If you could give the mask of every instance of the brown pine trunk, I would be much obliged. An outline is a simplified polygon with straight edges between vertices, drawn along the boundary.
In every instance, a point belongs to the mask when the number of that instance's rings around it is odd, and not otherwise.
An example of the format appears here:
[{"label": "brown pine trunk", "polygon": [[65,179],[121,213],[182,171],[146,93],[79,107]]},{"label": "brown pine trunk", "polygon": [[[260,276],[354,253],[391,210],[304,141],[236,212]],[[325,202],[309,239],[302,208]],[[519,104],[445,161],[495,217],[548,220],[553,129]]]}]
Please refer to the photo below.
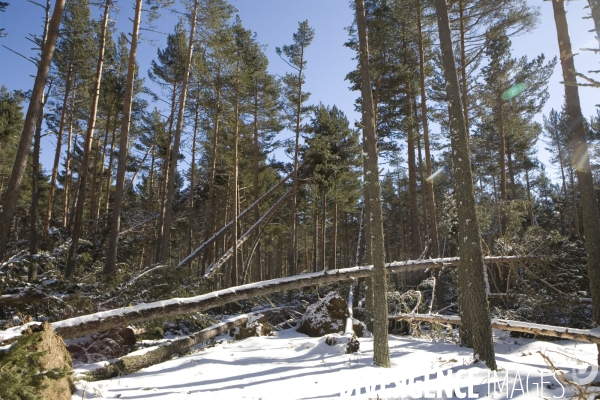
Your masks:
[{"label": "brown pine trunk", "polygon": [[371,253],[374,268],[373,277],[373,306],[374,327],[373,331],[374,341],[374,363],[387,369],[391,366],[389,354],[388,340],[387,301],[387,283],[385,267],[385,258],[380,184],[377,148],[376,127],[371,86],[367,32],[364,5],[364,0],[355,0],[356,8],[356,16],[359,38],[361,82],[363,135],[366,151],[366,164],[368,168],[365,172],[366,195],[370,200],[371,224],[370,222],[371,247],[367,249],[367,253]]},{"label": "brown pine trunk", "polygon": [[69,131],[67,143],[67,149],[65,165],[65,171],[63,201],[63,206],[62,227],[64,230],[67,226],[67,222],[69,210],[70,197],[71,181],[71,147],[73,139],[73,99],[75,96],[75,92],[73,94],[70,119],[69,126]]},{"label": "brown pine trunk", "polygon": [[[258,88],[254,94],[253,125],[253,181],[254,201],[257,201],[259,197],[259,149],[258,126],[259,98]],[[258,242],[256,250],[253,265],[253,272],[252,274],[254,282],[262,281],[261,264],[261,253],[260,242]],[[254,220],[256,224],[260,217],[260,211],[258,207],[254,210]]]},{"label": "brown pine trunk", "polygon": [[576,170],[581,198],[581,203],[583,218],[583,226],[587,256],[588,272],[590,283],[593,316],[596,325],[600,325],[600,220],[597,201],[589,158],[588,148],[585,135],[584,119],[581,110],[578,87],[575,72],[576,71],[564,5],[564,0],[556,0],[552,2],[559,46],[565,93],[566,111],[568,116],[573,157],[572,163]]},{"label": "brown pine trunk", "polygon": [[321,270],[326,270],[326,223],[327,197],[326,193],[323,193],[322,204],[321,232],[321,264],[320,266]]},{"label": "brown pine trunk", "polygon": [[512,157],[512,152],[510,146],[510,142],[506,147],[507,151],[508,167],[509,174],[511,185],[511,189],[512,199],[510,200],[516,200],[517,198],[516,192],[515,177],[514,167]]},{"label": "brown pine trunk", "polygon": [[464,0],[458,0],[459,12],[459,19],[461,59],[461,76],[463,109],[465,125],[468,137],[469,137],[470,122],[469,117],[469,102],[468,93],[467,70],[466,43],[466,31],[464,13],[465,6],[464,4]]},{"label": "brown pine trunk", "polygon": [[453,49],[447,5],[445,0],[436,0],[435,3],[443,65],[450,115],[452,151],[453,155],[455,192],[457,204],[457,213],[459,229],[459,254],[461,265],[458,274],[459,313],[463,323],[460,329],[460,336],[462,343],[474,349],[475,356],[485,362],[487,367],[492,370],[497,370],[493,344],[493,335],[490,321],[491,317],[487,301],[485,282],[485,269],[475,200],[468,139],[468,134],[463,111]]},{"label": "brown pine trunk", "polygon": [[[411,259],[418,259],[421,253],[420,245],[419,220],[418,212],[417,189],[416,158],[415,160],[415,140],[413,126],[409,126],[407,133],[408,167],[409,175],[409,203],[410,235],[410,255]],[[406,94],[407,98],[406,103],[408,108],[407,113],[408,116],[412,116],[412,96],[410,83],[406,83]]]},{"label": "brown pine trunk", "polygon": [[17,151],[14,164],[4,198],[0,223],[0,257],[4,256],[11,226],[19,197],[20,190],[25,172],[35,128],[40,117],[40,110],[42,106],[45,86],[59,32],[59,28],[66,0],[57,0],[53,12],[48,28],[47,40],[43,47],[34,84]]},{"label": "brown pine trunk", "polygon": [[86,184],[89,171],[89,160],[93,143],[93,135],[95,128],[98,105],[103,68],[107,26],[111,0],[106,0],[102,28],[100,36],[100,44],[92,103],[85,139],[84,149],[80,167],[78,195],[76,201],[74,222],[72,228],[72,240],[68,255],[65,272],[65,278],[70,279],[75,271],[75,264],[76,252],[78,247],[79,239],[83,232],[83,214],[85,206],[85,200]]},{"label": "brown pine trunk", "polygon": [[195,0],[193,8],[193,15],[191,20],[190,35],[188,50],[179,103],[178,117],[170,159],[168,178],[168,187],[165,205],[164,218],[162,233],[162,240],[159,261],[163,263],[167,262],[169,254],[169,247],[172,219],[172,213],[173,201],[175,193],[175,184],[178,158],[182,133],[188,83],[189,81],[189,72],[191,67],[193,52],[195,31],[199,0]]},{"label": "brown pine trunk", "polygon": [[504,205],[507,201],[506,162],[506,143],[504,127],[503,108],[503,101],[499,93],[497,101],[498,101],[499,134],[500,146],[499,150],[500,172],[500,176],[501,180],[500,183],[501,199]]},{"label": "brown pine trunk", "polygon": [[528,208],[530,220],[530,226],[534,226],[535,222],[533,210],[533,203],[531,194],[531,190],[529,176],[529,168],[525,167],[525,175],[527,188],[528,200]]},{"label": "brown pine trunk", "polygon": [[108,144],[108,140],[110,132],[110,125],[111,113],[110,110],[107,119],[105,129],[105,133],[104,137],[102,154],[100,158],[99,170],[97,180],[98,178],[98,192],[96,198],[94,200],[95,214],[92,214],[92,218],[97,219],[99,218],[100,212],[101,199],[103,194],[103,179],[105,170],[104,169],[104,164],[106,159]]},{"label": "brown pine trunk", "polygon": [[[563,156],[562,147],[560,142],[560,138],[556,134],[553,138],[557,144],[558,155],[559,165],[561,173],[562,181],[562,187],[564,199],[565,209],[567,208],[568,199],[566,182],[564,170],[563,160]],[[571,227],[574,231],[575,227],[574,225],[577,218],[576,215],[576,209],[574,203],[572,209],[573,222],[570,222]],[[564,225],[561,220],[561,228],[563,228],[563,234],[564,232]]]},{"label": "brown pine trunk", "polygon": [[315,189],[315,196],[313,202],[313,214],[314,212],[313,221],[313,243],[312,266],[312,272],[317,272],[318,268],[317,266],[318,262],[318,234],[319,230],[318,225],[319,225],[318,218],[319,220],[318,213],[318,195]]},{"label": "brown pine trunk", "polygon": [[[214,185],[216,169],[217,151],[219,127],[219,120],[220,102],[221,88],[220,75],[217,75],[216,85],[215,89],[216,95],[215,103],[214,128],[212,142],[211,159],[211,163],[209,175],[209,186],[206,206],[205,221],[204,240],[205,242],[213,235],[216,222],[213,212]],[[202,262],[202,275],[205,275],[206,262],[212,260],[214,253],[216,250],[216,244],[214,244],[208,248]]]},{"label": "brown pine trunk", "polygon": [[104,209],[107,215],[109,211],[110,191],[112,185],[113,175],[114,154],[114,150],[116,139],[116,126],[113,128],[110,148],[109,157],[109,162],[107,170],[107,174],[106,189]]},{"label": "brown pine trunk", "polygon": [[119,144],[119,154],[117,172],[117,177],[111,222],[111,226],[105,265],[103,271],[104,276],[108,278],[116,272],[116,261],[122,204],[126,170],[129,134],[133,94],[133,89],[135,77],[136,55],[143,0],[136,0],[135,19],[134,17],[131,39],[131,44],[128,62],[128,68],[125,94],[123,103],[122,122]]},{"label": "brown pine trunk", "polygon": [[[428,116],[426,98],[425,75],[424,64],[425,66],[421,18],[422,10],[419,10],[418,17],[418,35],[419,57],[420,82],[421,104],[421,115],[423,130],[426,170],[427,177],[432,177],[432,167],[430,147],[429,137]],[[432,256],[436,258],[440,256],[439,241],[439,237],[437,227],[437,218],[435,208],[435,198],[434,194],[433,179],[427,180],[427,193],[429,213],[429,228],[432,247]]]},{"label": "brown pine trunk", "polygon": [[188,234],[188,250],[187,254],[191,253],[193,249],[193,223],[195,222],[194,201],[195,179],[195,173],[197,138],[197,134],[199,123],[199,116],[200,108],[199,104],[196,104],[196,108],[194,116],[194,123],[192,145],[192,150],[191,157],[192,155],[190,170],[190,193],[188,203],[188,221],[189,225]]},{"label": "brown pine trunk", "polygon": [[298,170],[299,141],[301,125],[301,111],[303,99],[302,96],[302,80],[304,60],[304,48],[302,48],[298,72],[298,103],[296,109],[296,116],[294,160],[293,183],[290,216],[290,246],[288,252],[288,275],[293,275],[297,273],[296,263],[297,261],[297,199],[298,183],[298,178],[297,174]]},{"label": "brown pine trunk", "polygon": [[569,174],[571,190],[571,201],[572,205],[573,223],[574,228],[576,236],[580,236],[579,216],[575,192],[575,187],[573,169],[572,167],[569,167]]},{"label": "brown pine trunk", "polygon": [[73,68],[72,61],[70,61],[67,74],[65,86],[65,91],[57,135],[57,142],[51,179],[49,188],[48,201],[45,218],[44,227],[44,238],[47,238],[48,233],[50,226],[50,221],[51,219],[54,194],[60,161],[60,157],[63,138],[63,133],[65,125],[68,101],[71,90],[71,77]]},{"label": "brown pine trunk", "polygon": [[[235,120],[234,124],[233,141],[233,150],[234,154],[233,167],[233,186],[232,190],[233,198],[232,202],[233,206],[232,214],[233,218],[232,235],[233,252],[232,267],[232,286],[238,286],[238,267],[239,263],[238,258],[239,252],[237,244],[238,240],[238,224],[239,226],[238,216],[239,212],[238,207],[239,198],[238,193],[238,172],[239,156],[238,152],[239,138],[239,120],[240,116],[239,105],[239,80],[236,80],[235,87],[235,93],[234,116]],[[239,65],[237,71],[239,74]]]},{"label": "brown pine trunk", "polygon": [[[332,230],[333,228],[332,242],[331,246],[332,248],[331,269],[337,269],[337,253],[338,219],[338,207],[336,198],[334,196],[333,201],[333,216],[332,214],[333,225]],[[350,267],[347,264],[346,267]]]}]

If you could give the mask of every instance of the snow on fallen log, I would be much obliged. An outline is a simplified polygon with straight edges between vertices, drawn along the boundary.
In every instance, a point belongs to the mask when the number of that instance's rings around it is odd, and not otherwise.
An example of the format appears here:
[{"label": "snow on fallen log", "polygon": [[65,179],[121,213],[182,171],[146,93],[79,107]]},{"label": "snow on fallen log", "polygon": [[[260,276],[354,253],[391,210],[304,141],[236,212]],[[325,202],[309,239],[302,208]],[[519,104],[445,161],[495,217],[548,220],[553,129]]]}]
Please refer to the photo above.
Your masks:
[{"label": "snow on fallen log", "polygon": [[[120,327],[155,319],[168,318],[200,312],[232,302],[288,290],[297,289],[308,286],[325,284],[352,278],[370,277],[374,269],[372,265],[310,273],[281,278],[237,286],[189,298],[177,298],[110,310],[68,319],[52,323],[52,326],[56,333],[66,339],[71,339],[114,328]],[[412,260],[386,264],[386,270],[393,272],[415,271],[430,268],[439,268],[446,265],[458,265],[458,257],[423,260]],[[485,262],[509,262],[519,259],[518,257],[486,257]],[[6,340],[6,331],[0,331],[0,343]]]},{"label": "snow on fallen log", "polygon": [[91,373],[95,380],[109,379],[121,375],[131,374],[147,367],[170,360],[173,356],[186,354],[195,346],[227,332],[231,329],[245,324],[254,316],[261,314],[266,315],[276,311],[280,311],[280,308],[272,308],[228,318],[218,323],[185,337],[166,342],[156,346],[139,350],[131,353]]},{"label": "snow on fallen log", "polygon": [[[576,340],[600,344],[600,328],[588,330],[530,323],[508,320],[501,320],[493,318],[491,321],[492,328],[509,331],[514,331],[558,338]],[[459,316],[436,315],[422,314],[401,314],[388,316],[388,320],[410,320],[434,323],[442,323],[460,325],[461,321]]]}]

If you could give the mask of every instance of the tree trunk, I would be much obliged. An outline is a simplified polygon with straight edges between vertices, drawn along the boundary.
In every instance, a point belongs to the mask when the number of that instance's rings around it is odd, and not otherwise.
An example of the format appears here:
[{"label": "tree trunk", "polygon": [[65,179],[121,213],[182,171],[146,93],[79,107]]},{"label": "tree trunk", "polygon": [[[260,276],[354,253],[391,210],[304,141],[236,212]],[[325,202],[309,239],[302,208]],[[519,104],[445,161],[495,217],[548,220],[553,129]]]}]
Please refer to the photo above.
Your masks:
[{"label": "tree trunk", "polygon": [[69,131],[67,143],[67,149],[65,165],[65,172],[63,200],[63,205],[62,228],[66,230],[69,210],[69,198],[71,186],[71,148],[73,140],[73,107],[75,92],[73,94],[72,101],[71,112],[69,124]]},{"label": "tree trunk", "polygon": [[[259,197],[259,139],[258,135],[259,131],[258,126],[259,98],[258,88],[254,96],[253,123],[253,181],[254,201],[256,202]],[[256,245],[256,255],[252,264],[253,273],[252,274],[254,282],[258,282],[263,280],[261,265],[261,255],[260,240]],[[254,212],[254,219],[255,223],[260,219],[260,211],[257,207]]]},{"label": "tree trunk", "polygon": [[93,135],[95,128],[103,69],[106,35],[111,0],[106,0],[103,20],[100,37],[100,44],[92,103],[86,134],[83,154],[80,166],[80,170],[78,188],[78,194],[76,202],[74,222],[72,228],[72,240],[68,254],[65,272],[65,278],[70,280],[75,270],[76,253],[83,226],[83,216],[85,205],[85,197],[87,179],[89,172],[89,160],[93,142]]},{"label": "tree trunk", "polygon": [[[232,286],[238,286],[238,268],[239,262],[238,257],[239,253],[237,244],[238,240],[238,230],[239,226],[238,213],[239,213],[238,206],[239,198],[238,193],[238,172],[239,156],[238,152],[239,138],[239,120],[240,116],[239,103],[239,77],[235,84],[235,93],[234,116],[235,120],[234,124],[233,139],[233,151],[234,155],[233,166],[233,186],[232,190],[233,198],[232,202],[233,206],[232,214],[233,218],[232,235],[233,248],[232,269]],[[239,65],[237,71],[239,74]]]},{"label": "tree trunk", "polygon": [[599,49],[600,47],[600,0],[588,0],[588,2],[591,12],[591,16],[594,22],[594,29],[596,33],[596,38],[599,43]]},{"label": "tree trunk", "polygon": [[326,220],[327,214],[326,210],[327,206],[327,197],[326,193],[323,193],[322,202],[322,206],[321,229],[321,257],[320,262],[321,260],[320,270],[326,270]]},{"label": "tree trunk", "polygon": [[[53,167],[49,189],[48,200],[44,225],[44,238],[47,238],[48,233],[50,226],[50,221],[51,219],[54,194],[60,161],[64,127],[65,125],[68,101],[71,90],[71,78],[73,67],[72,61],[70,61],[67,74],[65,90],[57,135],[57,141]],[[65,177],[66,179],[66,172]]]},{"label": "tree trunk", "polygon": [[116,261],[122,204],[126,170],[129,134],[133,94],[133,89],[135,77],[136,55],[139,29],[143,0],[136,0],[135,19],[134,17],[131,39],[131,44],[128,62],[128,69],[125,93],[123,107],[123,114],[119,145],[119,152],[117,172],[117,177],[111,222],[111,227],[108,245],[106,260],[103,271],[104,277],[109,277],[116,272]]},{"label": "tree trunk", "polygon": [[10,227],[12,223],[18,200],[23,178],[26,168],[35,128],[40,117],[45,87],[59,31],[60,24],[66,0],[57,0],[53,12],[48,28],[47,40],[43,47],[31,96],[13,167],[5,195],[0,220],[0,258],[4,256],[8,239]]},{"label": "tree trunk", "polygon": [[107,215],[109,211],[110,193],[110,189],[112,184],[112,179],[114,159],[114,150],[116,139],[116,125],[112,131],[111,144],[109,154],[109,162],[107,170],[107,176],[106,189],[104,209]]},{"label": "tree trunk", "polygon": [[189,225],[188,236],[188,254],[192,253],[193,247],[193,223],[195,222],[194,201],[195,177],[195,171],[197,139],[197,133],[199,125],[199,119],[200,105],[196,103],[196,108],[194,116],[194,121],[192,145],[192,156],[190,168],[190,194],[188,204],[188,221]]},{"label": "tree trunk", "polygon": [[[425,66],[424,51],[422,33],[422,25],[421,21],[422,9],[418,11],[418,35],[419,57],[420,82],[421,104],[421,115],[423,130],[426,169],[427,178],[432,176],[432,167],[430,147],[429,137],[428,114],[426,100],[425,71],[424,66]],[[427,185],[427,191],[429,214],[429,226],[432,249],[432,257],[440,257],[439,242],[439,237],[437,227],[437,220],[435,208],[435,200],[433,183],[433,179],[426,179]]]},{"label": "tree trunk", "polygon": [[[549,337],[555,337],[564,339],[577,340],[594,343],[600,345],[600,335],[597,331],[580,329],[568,328],[556,326],[527,323],[517,321],[501,320],[492,319],[491,324],[492,328],[502,330],[520,332]],[[450,315],[409,314],[402,314],[388,317],[391,320],[400,320],[419,321],[433,323],[442,323],[456,325],[461,325],[461,317]]]},{"label": "tree trunk", "polygon": [[312,271],[317,273],[318,267],[318,259],[319,261],[318,254],[319,253],[318,246],[319,241],[318,239],[319,225],[318,202],[318,193],[315,188],[315,194],[313,202],[313,215],[314,213],[313,222],[313,246],[312,267]]},{"label": "tree trunk", "polygon": [[374,346],[374,363],[387,369],[391,366],[389,352],[387,332],[387,290],[383,228],[381,197],[379,174],[377,142],[370,74],[368,44],[364,0],[355,0],[360,52],[360,58],[363,133],[367,150],[366,155],[368,170],[365,171],[365,182],[370,203],[371,222],[370,226],[371,246],[367,251],[371,256],[374,267],[373,286]]},{"label": "tree trunk", "polygon": [[[209,184],[207,201],[206,206],[205,220],[204,241],[205,243],[213,235],[216,222],[213,212],[214,184],[216,168],[217,148],[218,141],[219,123],[220,99],[221,89],[220,76],[218,72],[217,77],[215,91],[216,93],[214,123],[214,134],[212,139],[211,162],[209,177]],[[201,274],[204,275],[207,261],[212,259],[216,248],[214,245],[207,248],[208,250],[202,260],[202,269]]]},{"label": "tree trunk", "polygon": [[302,113],[301,109],[303,100],[302,95],[302,82],[304,59],[304,47],[302,47],[301,55],[299,64],[300,66],[298,70],[298,103],[296,109],[295,145],[294,152],[294,164],[292,190],[291,208],[290,213],[290,246],[288,252],[288,275],[293,275],[297,273],[297,269],[296,265],[297,261],[297,213],[298,169],[299,141],[301,125]]},{"label": "tree trunk", "polygon": [[177,171],[177,166],[181,137],[182,133],[188,83],[189,81],[189,73],[192,61],[196,23],[198,8],[198,0],[195,0],[193,8],[193,15],[191,21],[190,36],[187,57],[179,102],[179,107],[177,123],[170,159],[168,178],[168,188],[165,205],[163,229],[162,230],[162,243],[160,249],[160,254],[159,261],[163,263],[167,262],[169,254],[170,233],[172,222],[172,210],[175,191],[175,183]]},{"label": "tree trunk", "polygon": [[517,199],[515,180],[515,174],[513,162],[512,157],[512,153],[510,145],[510,140],[508,145],[507,143],[506,150],[507,154],[508,168],[511,185],[511,189],[512,199],[513,201]]},{"label": "tree trunk", "polygon": [[573,169],[571,166],[569,169],[569,174],[571,190],[571,201],[572,205],[573,223],[576,236],[580,236],[579,216],[578,211],[577,202],[576,200],[575,187]]},{"label": "tree trunk", "polygon": [[[258,284],[254,283],[183,299],[179,298],[159,301],[131,307],[125,307],[91,314],[83,318],[81,316],[52,323],[57,334],[66,339],[81,337],[101,331],[155,319],[167,318],[199,312],[233,302],[298,288],[372,276],[375,272],[372,265],[297,275],[286,279],[274,279]],[[383,267],[391,272],[410,271],[420,271],[430,268],[439,268],[450,265],[457,266],[460,260],[454,257],[450,258],[427,260],[417,260],[387,264]],[[486,262],[492,263],[517,261],[520,257],[486,257]],[[279,245],[272,246],[283,253],[281,236],[278,236]],[[0,330],[0,342],[5,340]],[[385,319],[387,328],[387,312]]]},{"label": "tree trunk", "polygon": [[533,210],[533,202],[531,194],[531,189],[529,177],[529,168],[525,167],[525,174],[527,190],[528,198],[528,208],[530,220],[530,226],[534,226],[535,222]]},{"label": "tree trunk", "polygon": [[[333,270],[337,269],[337,252],[338,230],[338,207],[336,198],[334,196],[333,201],[333,208],[332,213],[333,227],[332,226],[333,231],[331,249],[332,247],[331,268]],[[336,191],[335,189],[334,187],[334,191]]]},{"label": "tree trunk", "polygon": [[566,110],[568,116],[573,158],[572,163],[576,170],[579,186],[583,216],[583,224],[587,256],[588,272],[590,283],[593,316],[596,325],[600,325],[600,221],[597,201],[589,158],[588,148],[585,135],[584,119],[581,111],[578,87],[575,72],[576,71],[564,5],[564,0],[556,0],[552,2],[559,46],[565,93]]},{"label": "tree trunk", "polygon": [[486,363],[487,367],[493,370],[497,370],[493,344],[493,335],[490,323],[490,313],[486,297],[485,270],[474,192],[467,132],[461,99],[453,49],[447,6],[445,0],[435,0],[443,67],[450,112],[451,138],[453,154],[455,193],[458,206],[457,212],[460,242],[458,252],[462,261],[458,276],[459,311],[463,322],[460,332],[461,341],[469,347],[473,347],[476,356]]},{"label": "tree trunk", "polygon": [[[413,260],[419,258],[421,251],[421,245],[419,229],[418,203],[417,198],[417,177],[416,170],[415,147],[415,140],[413,127],[410,125],[407,130],[408,169],[409,173],[409,198],[410,202],[409,207],[410,229],[411,230],[410,237],[410,256]],[[408,117],[413,115],[412,108],[412,96],[410,83],[406,83],[406,87],[407,105],[408,109],[407,113]]]}]

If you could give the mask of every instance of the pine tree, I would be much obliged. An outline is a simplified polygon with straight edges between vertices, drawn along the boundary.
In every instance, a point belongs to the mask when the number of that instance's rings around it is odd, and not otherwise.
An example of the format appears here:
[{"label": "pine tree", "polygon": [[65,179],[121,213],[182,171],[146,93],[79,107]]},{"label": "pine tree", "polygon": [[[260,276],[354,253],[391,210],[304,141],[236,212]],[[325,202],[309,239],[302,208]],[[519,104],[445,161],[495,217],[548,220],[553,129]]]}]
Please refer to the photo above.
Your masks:
[{"label": "pine tree", "polygon": [[487,367],[492,370],[497,370],[494,351],[492,330],[490,321],[491,317],[487,301],[485,286],[485,270],[478,219],[475,200],[468,142],[468,133],[460,98],[460,92],[452,42],[448,12],[445,0],[436,0],[435,2],[443,64],[448,98],[451,128],[451,139],[454,167],[455,197],[460,207],[457,207],[459,238],[459,255],[461,262],[458,277],[459,311],[461,318],[460,335],[462,343],[469,347],[473,347],[476,357],[485,362]]},{"label": "pine tree", "polygon": [[42,51],[37,73],[19,145],[16,155],[14,165],[9,182],[7,191],[4,197],[3,205],[2,209],[3,213],[0,223],[0,256],[4,255],[6,248],[8,237],[8,232],[12,223],[26,166],[35,127],[40,116],[40,110],[44,94],[44,90],[58,35],[60,23],[65,4],[65,0],[57,0],[54,9],[48,28],[48,34],[47,39]]},{"label": "pine tree", "polygon": [[376,125],[371,88],[367,31],[364,6],[363,0],[355,0],[355,9],[359,40],[361,81],[363,140],[363,145],[366,150],[364,175],[365,189],[365,198],[369,197],[369,206],[367,213],[370,223],[370,246],[366,248],[366,252],[371,254],[369,258],[374,266],[373,287],[374,347],[374,363],[385,368],[390,368],[390,360],[387,333],[387,287],[385,265],[385,254],[381,200],[381,192],[379,180],[379,172],[377,148]]},{"label": "pine tree", "polygon": [[311,44],[315,34],[314,29],[310,28],[307,20],[299,23],[298,31],[293,36],[294,43],[276,49],[278,55],[287,57],[286,63],[296,71],[295,73],[286,73],[283,79],[284,89],[284,94],[286,101],[286,113],[290,122],[290,127],[293,127],[295,134],[294,157],[291,207],[290,216],[290,245],[288,251],[288,274],[293,275],[297,273],[297,258],[298,254],[297,235],[297,203],[298,181],[298,163],[299,143],[302,120],[308,109],[302,105],[308,100],[310,93],[302,92],[305,81],[304,73],[307,63],[305,57],[306,48]]}]

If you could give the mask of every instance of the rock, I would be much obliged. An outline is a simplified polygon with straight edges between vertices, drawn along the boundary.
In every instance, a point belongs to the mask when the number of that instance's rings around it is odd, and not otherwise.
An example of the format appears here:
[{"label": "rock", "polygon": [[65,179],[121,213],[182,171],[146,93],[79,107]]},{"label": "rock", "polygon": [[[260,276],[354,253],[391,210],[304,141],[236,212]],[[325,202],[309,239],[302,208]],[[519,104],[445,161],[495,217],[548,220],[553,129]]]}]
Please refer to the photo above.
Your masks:
[{"label": "rock", "polygon": [[262,314],[258,314],[256,315],[251,315],[246,323],[240,326],[231,329],[229,334],[237,340],[242,340],[249,337],[260,336],[267,336],[272,333],[272,329],[266,317]]},{"label": "rock", "polygon": [[[345,326],[347,315],[347,302],[340,295],[335,292],[330,292],[322,299],[316,303],[309,306],[306,311],[301,320],[297,331],[312,337],[319,337],[328,334],[333,334],[345,331]],[[358,337],[364,337],[369,335],[365,324],[353,318],[353,329]]]}]

